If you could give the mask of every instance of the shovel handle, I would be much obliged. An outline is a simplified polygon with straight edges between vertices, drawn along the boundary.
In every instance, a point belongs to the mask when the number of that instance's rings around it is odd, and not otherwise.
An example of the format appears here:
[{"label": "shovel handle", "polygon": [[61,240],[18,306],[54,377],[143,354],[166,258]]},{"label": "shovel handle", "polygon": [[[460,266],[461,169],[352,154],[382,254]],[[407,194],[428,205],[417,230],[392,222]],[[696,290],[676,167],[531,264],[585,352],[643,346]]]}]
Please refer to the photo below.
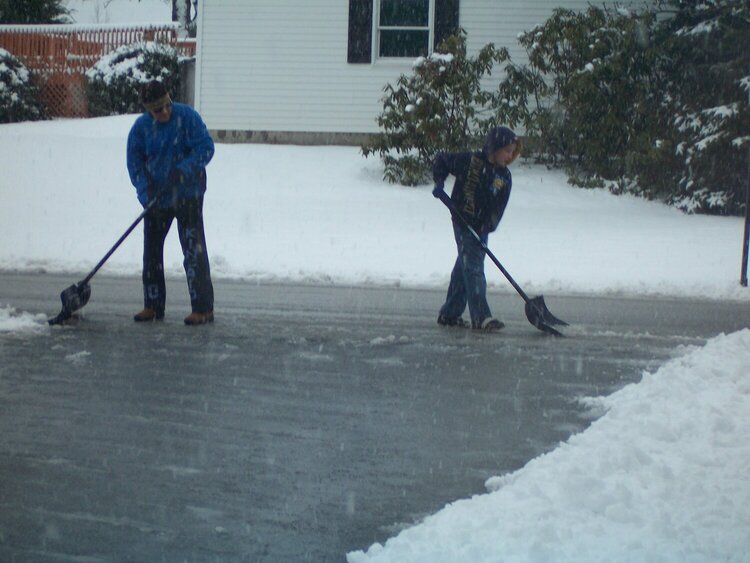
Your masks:
[{"label": "shovel handle", "polygon": [[110,257],[141,221],[145,215],[150,209],[152,202],[147,206],[143,211],[121,236],[112,247],[85,278],[79,282],[80,287],[87,284]]},{"label": "shovel handle", "polygon": [[141,213],[126,230],[86,277],[78,283],[79,286],[83,286],[87,284],[116,250],[135,228],[156,203],[161,194],[161,190],[146,205]]},{"label": "shovel handle", "polygon": [[530,300],[526,294],[487,246],[480,236],[467,220],[460,212],[445,191],[439,190],[436,197],[444,203],[451,213],[452,216],[459,219],[481,246],[486,254],[494,263],[527,304]]}]

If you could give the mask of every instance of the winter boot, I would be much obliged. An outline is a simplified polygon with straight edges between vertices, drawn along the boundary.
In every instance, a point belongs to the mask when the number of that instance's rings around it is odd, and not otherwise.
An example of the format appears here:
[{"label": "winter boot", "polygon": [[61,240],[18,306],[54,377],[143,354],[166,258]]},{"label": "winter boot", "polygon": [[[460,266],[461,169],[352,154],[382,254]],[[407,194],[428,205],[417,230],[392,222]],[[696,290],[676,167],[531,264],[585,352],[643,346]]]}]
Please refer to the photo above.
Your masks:
[{"label": "winter boot", "polygon": [[441,314],[437,320],[438,325],[448,327],[467,328],[470,324],[461,317],[448,317]]},{"label": "winter boot", "polygon": [[164,317],[164,310],[161,311],[146,307],[141,311],[135,314],[133,318],[135,322],[146,322],[158,320],[162,320]]},{"label": "winter boot", "polygon": [[486,332],[496,332],[500,330],[505,326],[503,322],[493,317],[488,317],[483,320],[479,323],[473,323],[472,328],[476,330],[480,330]]},{"label": "winter boot", "polygon": [[197,312],[193,312],[184,319],[184,323],[189,326],[200,325],[214,322],[214,315],[213,311],[209,311],[204,313]]}]

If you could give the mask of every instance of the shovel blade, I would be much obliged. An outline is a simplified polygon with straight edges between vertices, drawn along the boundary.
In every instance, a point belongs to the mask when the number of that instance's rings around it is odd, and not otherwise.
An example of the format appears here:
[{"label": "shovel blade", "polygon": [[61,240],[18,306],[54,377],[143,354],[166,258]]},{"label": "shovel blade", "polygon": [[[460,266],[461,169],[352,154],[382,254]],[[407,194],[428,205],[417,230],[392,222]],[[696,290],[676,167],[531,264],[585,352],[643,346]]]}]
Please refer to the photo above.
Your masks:
[{"label": "shovel blade", "polygon": [[47,320],[50,325],[59,324],[70,318],[74,312],[84,307],[88,303],[91,292],[90,284],[79,283],[70,286],[61,292],[60,297],[62,304],[61,312],[55,318]]},{"label": "shovel blade", "polygon": [[554,316],[548,309],[544,301],[543,295],[527,300],[525,308],[526,315],[529,322],[542,331],[559,336],[563,336],[560,332],[553,328],[554,325],[563,326],[568,326],[568,323]]}]

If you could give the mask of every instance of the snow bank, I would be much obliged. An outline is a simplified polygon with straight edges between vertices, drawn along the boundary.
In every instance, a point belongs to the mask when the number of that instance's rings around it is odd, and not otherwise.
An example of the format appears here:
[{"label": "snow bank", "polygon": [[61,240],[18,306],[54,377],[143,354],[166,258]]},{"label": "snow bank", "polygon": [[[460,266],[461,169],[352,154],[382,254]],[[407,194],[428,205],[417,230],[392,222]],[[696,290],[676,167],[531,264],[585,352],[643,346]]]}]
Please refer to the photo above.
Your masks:
[{"label": "snow bank", "polygon": [[637,384],[630,384],[609,397],[586,400],[593,406],[608,409],[604,416],[554,451],[533,460],[517,472],[486,481],[489,493],[453,503],[382,545],[375,544],[366,552],[349,553],[348,563],[383,562],[561,562],[686,562],[747,561],[750,547],[750,440],[750,330],[711,339],[704,348],[689,350]]}]

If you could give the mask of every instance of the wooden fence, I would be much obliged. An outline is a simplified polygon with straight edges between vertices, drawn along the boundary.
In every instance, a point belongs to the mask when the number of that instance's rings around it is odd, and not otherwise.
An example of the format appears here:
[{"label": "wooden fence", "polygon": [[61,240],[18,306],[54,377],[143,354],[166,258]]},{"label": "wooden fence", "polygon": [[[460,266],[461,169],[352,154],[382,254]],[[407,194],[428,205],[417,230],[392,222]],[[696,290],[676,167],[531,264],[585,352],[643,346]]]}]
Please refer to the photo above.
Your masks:
[{"label": "wooden fence", "polygon": [[36,84],[40,88],[42,99],[51,117],[84,117],[88,116],[85,86],[85,72],[97,63],[100,58],[122,46],[145,41],[161,42],[176,47],[181,55],[191,57],[195,55],[195,40],[178,40],[177,23],[171,24],[131,26],[97,25],[0,25],[0,46],[20,60],[30,71]]}]

